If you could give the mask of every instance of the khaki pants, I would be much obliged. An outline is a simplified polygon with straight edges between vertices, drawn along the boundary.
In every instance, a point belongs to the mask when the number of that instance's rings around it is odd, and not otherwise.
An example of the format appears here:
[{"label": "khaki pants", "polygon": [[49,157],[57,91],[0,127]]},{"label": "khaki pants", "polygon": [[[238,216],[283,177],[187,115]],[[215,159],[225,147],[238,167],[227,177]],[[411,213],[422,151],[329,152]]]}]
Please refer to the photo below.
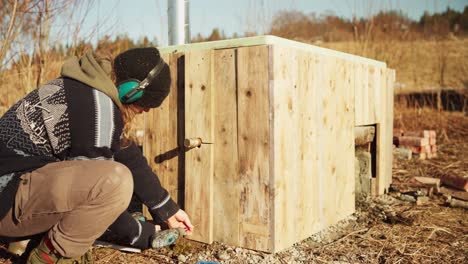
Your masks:
[{"label": "khaki pants", "polygon": [[83,255],[100,235],[101,236],[120,214],[128,207],[133,190],[133,181],[130,171],[122,164],[111,161],[85,160],[87,161],[68,161],[51,163],[30,173],[22,174],[21,182],[15,198],[15,206],[0,222],[0,236],[9,237],[22,237],[46,232],[53,245],[62,256],[69,257],[75,257]]}]

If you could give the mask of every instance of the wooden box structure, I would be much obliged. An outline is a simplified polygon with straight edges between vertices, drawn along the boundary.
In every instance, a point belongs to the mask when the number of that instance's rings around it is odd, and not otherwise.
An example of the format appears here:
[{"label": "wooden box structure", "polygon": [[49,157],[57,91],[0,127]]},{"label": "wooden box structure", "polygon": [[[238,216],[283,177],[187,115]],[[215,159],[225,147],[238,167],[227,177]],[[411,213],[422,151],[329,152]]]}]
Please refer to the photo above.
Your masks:
[{"label": "wooden box structure", "polygon": [[[355,210],[354,187],[354,126],[377,125],[376,178],[378,193],[383,193],[391,182],[394,71],[387,68],[385,63],[272,36],[256,37],[160,48],[164,58],[170,65],[172,77],[171,93],[161,107],[146,114],[144,151],[164,185],[189,214],[195,226],[195,232],[192,239],[208,243],[215,241],[268,252],[277,252],[349,216]],[[183,143],[186,138],[201,138],[205,144],[191,149],[184,148]]]}]

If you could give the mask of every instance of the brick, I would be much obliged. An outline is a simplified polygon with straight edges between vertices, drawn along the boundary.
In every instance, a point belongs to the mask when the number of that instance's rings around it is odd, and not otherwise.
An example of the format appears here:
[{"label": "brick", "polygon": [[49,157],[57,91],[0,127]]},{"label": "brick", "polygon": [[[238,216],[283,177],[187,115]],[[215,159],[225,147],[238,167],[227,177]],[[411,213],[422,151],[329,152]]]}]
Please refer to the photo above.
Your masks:
[{"label": "brick", "polygon": [[402,146],[425,146],[429,144],[428,140],[427,138],[417,137],[405,136],[401,136],[403,137],[399,137],[399,145]]}]

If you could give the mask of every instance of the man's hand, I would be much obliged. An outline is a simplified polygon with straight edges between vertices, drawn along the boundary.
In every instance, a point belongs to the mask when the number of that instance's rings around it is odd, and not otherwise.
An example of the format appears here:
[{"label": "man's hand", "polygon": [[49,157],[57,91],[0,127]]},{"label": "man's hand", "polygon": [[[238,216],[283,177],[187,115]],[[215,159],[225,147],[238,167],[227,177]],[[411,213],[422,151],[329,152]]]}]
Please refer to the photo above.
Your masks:
[{"label": "man's hand", "polygon": [[194,227],[191,222],[188,216],[184,211],[179,209],[174,215],[169,218],[168,218],[166,222],[169,227],[169,228],[173,229],[178,228],[182,228],[186,229],[186,230],[185,234],[190,235],[192,234],[192,231]]}]

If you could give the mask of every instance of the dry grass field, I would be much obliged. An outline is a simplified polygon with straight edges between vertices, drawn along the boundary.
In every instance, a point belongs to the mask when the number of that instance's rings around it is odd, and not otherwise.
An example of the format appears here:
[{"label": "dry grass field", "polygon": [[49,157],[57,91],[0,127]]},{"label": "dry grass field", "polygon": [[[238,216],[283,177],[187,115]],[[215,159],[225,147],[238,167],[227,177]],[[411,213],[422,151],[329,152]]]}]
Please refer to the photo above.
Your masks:
[{"label": "dry grass field", "polygon": [[382,42],[346,42],[324,43],[319,45],[325,47],[367,57],[386,62],[389,67],[396,70],[396,82],[395,93],[403,93],[413,91],[422,91],[442,87],[460,89],[468,89],[468,39],[452,39],[454,40],[434,41],[425,41],[421,40],[413,41],[397,41],[393,40]]}]

